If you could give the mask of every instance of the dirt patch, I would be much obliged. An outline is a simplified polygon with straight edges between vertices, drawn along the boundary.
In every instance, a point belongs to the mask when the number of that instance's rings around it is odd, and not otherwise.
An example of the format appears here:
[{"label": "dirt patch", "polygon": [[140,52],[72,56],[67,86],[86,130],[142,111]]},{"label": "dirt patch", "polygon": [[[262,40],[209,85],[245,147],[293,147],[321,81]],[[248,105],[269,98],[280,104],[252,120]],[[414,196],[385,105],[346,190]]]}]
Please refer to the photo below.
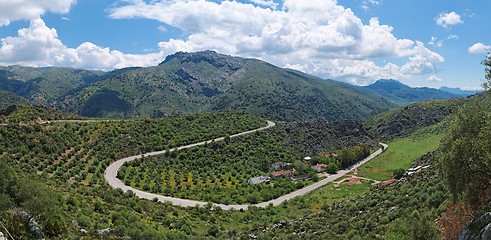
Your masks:
[{"label": "dirt patch", "polygon": [[368,181],[374,184],[375,185],[380,183],[380,181],[378,181],[362,177],[354,176],[348,176],[348,177],[336,182],[333,183],[336,185],[344,184],[347,185],[358,185],[363,184],[362,180]]},{"label": "dirt patch", "polygon": [[352,176],[351,177],[345,178],[337,182],[334,183],[338,185],[340,184],[353,185],[357,185],[362,184],[361,178],[360,177]]},{"label": "dirt patch", "polygon": [[351,178],[347,179],[349,181],[345,181],[344,184],[351,185],[357,185],[362,184],[362,182],[360,178],[358,177],[352,176]]}]

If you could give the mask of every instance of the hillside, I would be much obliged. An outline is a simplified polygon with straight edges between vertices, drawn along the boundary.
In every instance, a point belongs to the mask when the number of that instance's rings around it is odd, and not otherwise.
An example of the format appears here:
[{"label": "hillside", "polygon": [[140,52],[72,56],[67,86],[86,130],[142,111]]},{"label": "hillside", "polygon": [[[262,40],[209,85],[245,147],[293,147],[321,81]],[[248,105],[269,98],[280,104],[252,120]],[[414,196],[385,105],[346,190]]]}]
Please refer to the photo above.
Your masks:
[{"label": "hillside", "polygon": [[23,97],[36,104],[49,105],[53,105],[55,100],[60,98],[70,92],[105,78],[109,74],[101,71],[92,71],[79,69],[63,68],[55,67],[37,68],[18,66],[11,66],[7,67],[0,67],[0,90],[11,92]]},{"label": "hillside", "polygon": [[462,98],[443,100],[433,100],[416,103],[396,109],[388,111],[372,118],[364,124],[370,134],[375,137],[384,140],[388,140],[398,138],[405,137],[423,128],[431,126],[431,130],[435,133],[440,133],[447,130],[458,110],[464,106],[472,106],[476,107],[482,111],[491,111],[491,95],[489,91],[477,94],[467,98]]},{"label": "hillside", "polygon": [[382,79],[377,81],[369,86],[363,87],[364,89],[374,93],[394,103],[401,105],[406,105],[411,103],[424,101],[429,100],[438,100],[454,98],[463,97],[460,95],[454,94],[449,92],[437,89],[429,88],[425,87],[417,88],[413,88],[395,80],[386,80]]},{"label": "hillside", "polygon": [[[345,168],[342,164],[351,164],[360,160],[356,154],[364,154],[356,149],[367,149],[365,153],[370,151],[369,146],[378,146],[377,142],[370,138],[359,123],[353,122],[330,123],[324,120],[311,121],[313,122],[295,123],[281,123],[267,130],[190,149],[184,149],[174,153],[148,157],[143,161],[137,160],[126,164],[118,171],[118,178],[126,184],[138,189],[168,196],[227,204],[252,204],[272,200],[303,186],[310,184],[317,178],[310,166],[321,162],[330,163],[333,170]],[[259,176],[268,176],[274,170],[271,165],[276,162],[282,162],[289,163],[291,169],[297,169],[294,175],[307,175],[307,178],[292,182],[288,179],[271,179],[271,185],[260,185],[252,186],[247,183],[249,179]],[[325,157],[326,154],[337,152],[342,157],[341,148],[354,156],[346,158],[344,162],[338,162],[334,159]],[[306,155],[312,158],[309,162],[301,161]],[[169,180],[164,182],[156,181],[156,177]],[[180,182],[179,179],[188,179]]]},{"label": "hillside", "polygon": [[463,90],[459,88],[452,88],[443,86],[439,88],[439,90],[448,92],[462,97],[466,97],[471,96],[476,94],[481,93],[484,91],[482,90]]},{"label": "hillside", "polygon": [[[408,106],[386,112],[375,117],[369,120],[365,125],[371,135],[384,140],[405,137],[422,128],[437,124],[441,122],[446,118],[456,113],[458,109],[466,103],[467,99],[451,99],[447,100],[434,100],[417,103],[412,104]],[[450,122],[451,121],[446,121],[446,127]],[[445,129],[445,126],[440,127]]]},{"label": "hillside", "polygon": [[27,100],[23,98],[12,93],[7,92],[3,91],[0,90],[0,109],[3,109],[9,106],[14,105],[23,104],[27,104],[28,102]]},{"label": "hillside", "polygon": [[[419,239],[433,239],[441,228],[434,223],[443,216],[449,202],[448,193],[437,162],[441,154],[438,150],[413,161],[415,157],[425,153],[411,149],[432,140],[431,150],[439,145],[431,130],[435,125],[424,119],[439,119],[440,115],[452,116],[455,109],[464,104],[478,104],[484,109],[489,108],[490,93],[483,93],[468,99],[458,99],[423,102],[400,109],[377,119],[398,119],[391,116],[405,115],[409,122],[419,122],[406,132],[416,131],[400,143],[389,142],[389,150],[367,167],[359,169],[358,174],[375,180],[366,171],[379,175],[394,167],[432,165],[427,169],[404,178],[388,186],[380,185],[373,186],[373,180],[364,180],[359,184],[331,184],[309,194],[284,203],[280,207],[252,208],[247,211],[225,211],[209,207],[183,208],[151,201],[140,200],[132,194],[109,188],[104,179],[104,169],[116,159],[143,152],[172,148],[179,145],[250,129],[264,124],[264,120],[246,114],[212,113],[176,118],[137,120],[91,123],[55,123],[47,125],[13,125],[0,127],[0,132],[7,140],[0,143],[0,170],[6,177],[0,179],[0,186],[17,186],[0,189],[1,216],[17,238],[32,238],[33,232],[22,225],[23,221],[19,216],[26,210],[40,224],[46,237],[75,238],[81,236],[92,238],[174,239],[205,238],[232,239],[238,238],[283,239],[295,238],[306,239],[324,238],[355,239],[360,236],[372,239],[399,239],[393,234],[412,235]],[[293,161],[307,155],[312,156],[328,153],[347,146],[376,143],[357,122],[345,121],[339,123],[317,120],[308,122],[279,123],[276,127],[266,131],[210,144],[201,148],[182,150],[163,158],[146,157],[137,165],[127,167],[120,177],[130,184],[143,189],[157,189],[175,196],[200,196],[233,202],[232,197],[252,196],[252,202],[303,186],[304,182],[280,182],[272,188],[267,186],[250,187],[240,181],[256,174],[262,167],[271,168],[271,162],[278,160]],[[382,179],[386,180],[392,176],[390,170]],[[27,112],[36,112],[33,108],[25,108]],[[437,112],[434,117],[423,113]],[[428,139],[422,138],[420,132]],[[154,164],[153,168],[145,167]]]},{"label": "hillside", "polygon": [[64,97],[58,106],[62,109],[78,113],[85,116],[132,117],[154,117],[204,112],[231,111],[246,112],[271,119],[288,121],[321,118],[330,120],[357,119],[363,120],[389,109],[394,106],[382,98],[362,93],[336,81],[324,80],[293,70],[278,68],[260,60],[239,58],[223,55],[210,51],[194,53],[178,53],[168,56],[160,65],[126,72],[93,84],[77,92]]},{"label": "hillside", "polygon": [[74,114],[66,113],[62,112],[52,109],[41,106],[27,105],[29,104],[24,105],[11,105],[3,109],[0,109],[0,124],[17,123],[21,123],[26,124],[52,120],[82,119],[83,118]]}]

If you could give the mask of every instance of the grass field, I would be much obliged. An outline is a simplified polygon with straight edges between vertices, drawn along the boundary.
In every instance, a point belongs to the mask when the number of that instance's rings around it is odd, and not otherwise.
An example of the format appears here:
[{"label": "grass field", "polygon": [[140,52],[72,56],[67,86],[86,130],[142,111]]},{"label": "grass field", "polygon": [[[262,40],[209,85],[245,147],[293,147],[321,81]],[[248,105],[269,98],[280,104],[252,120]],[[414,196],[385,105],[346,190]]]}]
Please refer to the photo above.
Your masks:
[{"label": "grass field", "polygon": [[318,212],[322,207],[327,205],[330,206],[334,203],[341,202],[345,200],[350,199],[366,194],[370,189],[373,186],[372,183],[364,180],[362,180],[362,184],[346,185],[348,184],[340,184],[339,186],[335,187],[333,183],[331,183],[320,189],[304,197],[306,201],[311,203],[311,208],[312,212]]},{"label": "grass field", "polygon": [[417,139],[412,136],[396,140],[388,143],[389,147],[384,153],[364,165],[358,169],[358,176],[360,176],[381,181],[391,179],[393,175],[394,170],[401,168],[407,169],[411,167],[411,165],[415,159],[429,152],[437,149],[443,135],[429,135],[422,137],[418,135]]}]

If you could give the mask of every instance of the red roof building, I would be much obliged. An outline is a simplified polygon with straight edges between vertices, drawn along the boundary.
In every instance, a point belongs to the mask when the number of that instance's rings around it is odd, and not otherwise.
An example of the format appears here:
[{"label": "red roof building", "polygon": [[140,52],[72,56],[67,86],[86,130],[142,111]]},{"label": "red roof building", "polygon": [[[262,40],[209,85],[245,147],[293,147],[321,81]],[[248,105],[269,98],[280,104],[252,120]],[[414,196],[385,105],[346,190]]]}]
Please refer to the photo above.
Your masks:
[{"label": "red roof building", "polygon": [[292,175],[292,171],[288,170],[282,170],[280,171],[276,171],[271,173],[271,175],[273,178],[277,178],[283,176],[290,177]]},{"label": "red roof building", "polygon": [[326,164],[319,164],[312,166],[312,167],[315,171],[319,173],[325,171],[327,166]]},{"label": "red roof building", "polygon": [[387,186],[392,184],[397,181],[395,180],[397,179],[392,179],[388,180],[384,182],[383,183],[384,186]]}]

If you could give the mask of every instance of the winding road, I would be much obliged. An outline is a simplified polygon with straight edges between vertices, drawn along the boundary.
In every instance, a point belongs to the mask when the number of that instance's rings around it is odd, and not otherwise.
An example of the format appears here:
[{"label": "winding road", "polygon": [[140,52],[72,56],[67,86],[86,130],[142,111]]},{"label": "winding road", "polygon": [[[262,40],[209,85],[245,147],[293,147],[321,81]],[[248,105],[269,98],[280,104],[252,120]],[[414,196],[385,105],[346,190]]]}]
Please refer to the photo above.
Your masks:
[{"label": "winding road", "polygon": [[[139,190],[126,185],[120,180],[117,177],[118,169],[125,163],[144,157],[163,154],[167,151],[163,150],[129,157],[121,159],[111,164],[106,170],[104,176],[107,182],[112,188],[121,188],[124,192],[131,191],[138,197],[143,199],[152,200],[156,199],[160,202],[169,202],[176,206],[187,207],[194,207],[198,206],[202,207],[210,203],[200,201],[185,199],[170,197]],[[339,170],[336,174],[330,175],[326,178],[315,183],[293,192],[272,200],[252,205],[253,206],[264,208],[271,204],[277,206],[284,202],[309,193],[314,190],[319,188],[345,175],[354,169],[369,161],[383,152],[388,147],[386,144],[380,143],[384,147],[375,152],[365,159],[354,165],[347,170]],[[250,205],[228,205],[213,203],[214,207],[219,207],[224,210],[247,210]],[[178,150],[190,148],[207,144],[216,141],[223,141],[225,137],[221,137],[212,140],[204,141],[179,147],[177,148]],[[268,125],[264,127],[229,136],[232,138],[264,130],[275,126],[275,122],[268,121]],[[174,149],[170,149],[169,151],[174,151]]]},{"label": "winding road", "polygon": [[[167,151],[163,150],[129,157],[121,159],[109,165],[104,174],[105,179],[110,186],[114,188],[121,188],[124,192],[131,191],[140,198],[150,200],[158,199],[159,202],[169,202],[176,206],[189,207],[204,206],[210,203],[206,202],[177,198],[160,195],[139,190],[126,185],[117,178],[117,174],[119,169],[124,163],[132,161],[139,158],[163,154]],[[277,206],[284,202],[292,199],[298,196],[303,196],[344,176],[356,168],[371,160],[383,152],[389,146],[386,144],[380,143],[383,147],[372,154],[363,160],[352,166],[348,169],[339,171],[335,174],[330,175],[326,178],[300,189],[280,197],[272,200],[251,205],[228,205],[213,203],[214,207],[219,207],[224,210],[247,210],[249,206],[254,206],[264,208],[270,205]],[[38,124],[63,123],[89,123],[106,122],[119,121],[117,120],[54,120],[41,122]],[[212,140],[204,141],[179,147],[177,149],[180,150],[208,144],[215,141],[223,141],[226,137],[221,137]],[[229,136],[232,138],[264,130],[275,126],[276,124],[269,120],[267,126]],[[7,124],[0,124],[0,126],[7,126]],[[171,149],[168,151],[174,151],[175,149]]]}]

